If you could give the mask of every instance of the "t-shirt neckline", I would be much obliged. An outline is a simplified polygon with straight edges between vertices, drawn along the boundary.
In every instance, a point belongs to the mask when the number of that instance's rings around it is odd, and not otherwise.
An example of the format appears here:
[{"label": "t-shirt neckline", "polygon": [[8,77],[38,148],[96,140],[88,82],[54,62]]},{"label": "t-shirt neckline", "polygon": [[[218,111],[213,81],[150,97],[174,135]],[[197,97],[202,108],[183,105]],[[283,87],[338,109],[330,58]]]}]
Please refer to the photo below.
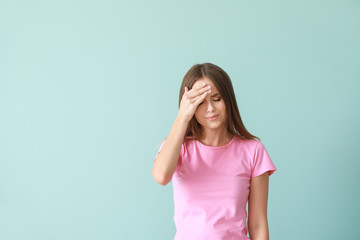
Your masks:
[{"label": "t-shirt neckline", "polygon": [[223,149],[230,146],[235,140],[236,136],[235,133],[233,137],[226,145],[222,146],[209,146],[202,143],[198,140],[195,141],[200,145],[200,146],[204,148],[216,150],[219,149]]}]

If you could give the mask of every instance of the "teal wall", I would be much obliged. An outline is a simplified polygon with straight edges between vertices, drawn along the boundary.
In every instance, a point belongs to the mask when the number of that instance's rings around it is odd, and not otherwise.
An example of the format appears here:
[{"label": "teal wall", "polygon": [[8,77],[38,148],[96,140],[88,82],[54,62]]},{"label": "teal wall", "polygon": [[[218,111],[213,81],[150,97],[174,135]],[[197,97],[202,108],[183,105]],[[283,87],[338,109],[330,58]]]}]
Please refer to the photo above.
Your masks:
[{"label": "teal wall", "polygon": [[195,63],[211,62],[223,68],[231,76],[244,124],[251,133],[261,138],[278,170],[270,177],[268,216],[271,239],[283,240],[354,239],[360,235],[359,147],[360,123],[360,2],[355,0],[249,1],[89,1],[82,0],[49,1],[32,1],[2,0],[0,4],[0,240],[77,240],[120,239],[141,240],[145,239],[168,240],[174,237],[172,185],[162,186],[156,183],[150,174],[159,142],[168,135],[177,114],[179,88],[184,74]]}]

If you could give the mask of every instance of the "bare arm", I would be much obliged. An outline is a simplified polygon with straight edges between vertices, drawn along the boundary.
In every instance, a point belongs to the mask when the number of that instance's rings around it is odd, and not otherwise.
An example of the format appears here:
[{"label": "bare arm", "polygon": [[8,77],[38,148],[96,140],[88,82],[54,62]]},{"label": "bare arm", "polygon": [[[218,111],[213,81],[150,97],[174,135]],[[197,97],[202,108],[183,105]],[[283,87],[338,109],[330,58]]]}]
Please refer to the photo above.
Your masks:
[{"label": "bare arm", "polygon": [[184,138],[186,129],[187,129],[188,123],[185,119],[178,115],[163,146],[156,159],[153,166],[152,174],[154,178],[159,184],[163,185],[167,185],[171,181],[172,177],[177,165],[182,143]]},{"label": "bare arm", "polygon": [[183,140],[186,133],[187,127],[195,112],[200,102],[202,102],[207,94],[211,92],[210,91],[205,84],[190,90],[185,86],[185,92],[180,103],[180,108],[177,117],[163,146],[157,156],[153,166],[152,173],[153,177],[159,184],[163,185],[167,185],[172,179],[172,177],[177,165]]},{"label": "bare arm", "polygon": [[249,214],[248,221],[249,235],[252,240],[269,240],[269,233],[267,217],[267,211],[268,191],[269,175],[268,171],[261,175],[251,179],[250,188],[249,200],[248,207]]}]

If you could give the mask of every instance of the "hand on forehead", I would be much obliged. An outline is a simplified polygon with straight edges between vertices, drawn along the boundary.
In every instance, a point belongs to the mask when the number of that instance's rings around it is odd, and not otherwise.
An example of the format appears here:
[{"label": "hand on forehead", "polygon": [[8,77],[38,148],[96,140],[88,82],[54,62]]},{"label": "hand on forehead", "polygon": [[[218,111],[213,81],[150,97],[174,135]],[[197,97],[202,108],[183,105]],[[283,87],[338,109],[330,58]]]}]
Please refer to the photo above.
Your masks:
[{"label": "hand on forehead", "polygon": [[193,85],[193,88],[198,88],[203,86],[203,83],[206,83],[206,85],[210,85],[212,88],[215,87],[212,81],[208,78],[201,78],[197,80],[196,81]]}]

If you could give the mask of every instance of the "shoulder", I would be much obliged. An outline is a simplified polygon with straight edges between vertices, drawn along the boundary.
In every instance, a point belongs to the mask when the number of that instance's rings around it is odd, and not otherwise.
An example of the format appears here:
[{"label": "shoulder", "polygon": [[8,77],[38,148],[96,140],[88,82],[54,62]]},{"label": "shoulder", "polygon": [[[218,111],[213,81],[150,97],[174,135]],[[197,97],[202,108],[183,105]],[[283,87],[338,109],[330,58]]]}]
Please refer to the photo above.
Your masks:
[{"label": "shoulder", "polygon": [[234,146],[237,151],[247,155],[248,159],[249,159],[253,160],[256,156],[258,152],[262,152],[264,148],[263,144],[262,144],[261,140],[255,139],[249,139],[241,137],[237,137]]},{"label": "shoulder", "polygon": [[248,139],[243,137],[237,136],[235,136],[236,140],[235,142],[238,144],[240,144],[248,148],[250,148],[255,149],[261,142],[261,140],[255,139]]}]

